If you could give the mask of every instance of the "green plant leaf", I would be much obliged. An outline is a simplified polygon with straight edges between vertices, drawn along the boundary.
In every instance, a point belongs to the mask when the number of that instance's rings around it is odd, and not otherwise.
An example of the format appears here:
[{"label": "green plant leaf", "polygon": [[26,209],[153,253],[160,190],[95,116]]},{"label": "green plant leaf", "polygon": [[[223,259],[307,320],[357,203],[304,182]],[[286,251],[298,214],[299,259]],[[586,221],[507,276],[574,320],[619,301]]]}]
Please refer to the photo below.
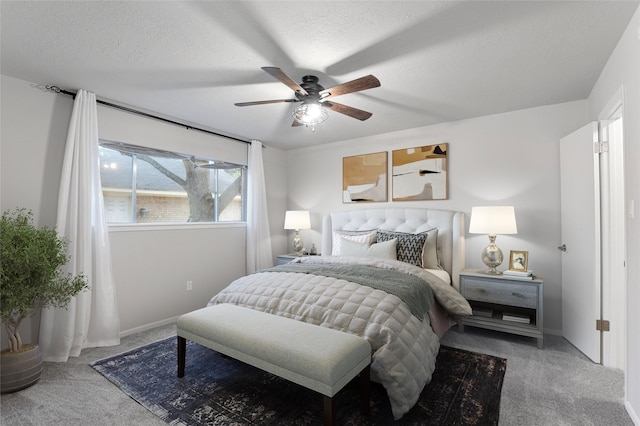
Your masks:
[{"label": "green plant leaf", "polygon": [[63,272],[63,267],[70,259],[67,249],[69,242],[54,230],[44,227],[39,228],[34,225],[32,211],[21,208],[11,211],[5,211],[0,222],[0,290],[2,295],[0,299],[0,316],[3,322],[8,324],[18,334],[17,327],[22,319],[33,314],[35,309],[45,307],[66,308],[72,297],[89,288],[87,278],[82,274],[75,275]]}]

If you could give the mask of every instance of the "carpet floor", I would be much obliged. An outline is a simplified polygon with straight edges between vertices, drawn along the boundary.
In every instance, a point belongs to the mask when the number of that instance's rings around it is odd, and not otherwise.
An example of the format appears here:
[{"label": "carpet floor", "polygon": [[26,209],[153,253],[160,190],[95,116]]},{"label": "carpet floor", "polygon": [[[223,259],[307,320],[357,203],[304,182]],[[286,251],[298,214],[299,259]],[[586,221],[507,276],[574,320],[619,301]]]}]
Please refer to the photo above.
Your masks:
[{"label": "carpet floor", "polygon": [[[223,357],[216,352],[188,341],[185,378],[177,379],[176,338],[172,337],[114,356],[94,362],[90,365],[139,403],[169,424],[178,425],[304,425],[322,424],[322,395],[235,360]],[[426,386],[417,403],[396,425],[498,425],[500,397],[506,366],[506,359],[442,346],[431,382]],[[370,418],[364,417],[359,412],[360,397],[358,380],[354,380],[336,395],[337,420],[340,425],[388,425],[393,421],[389,402],[383,386],[372,382]]]}]

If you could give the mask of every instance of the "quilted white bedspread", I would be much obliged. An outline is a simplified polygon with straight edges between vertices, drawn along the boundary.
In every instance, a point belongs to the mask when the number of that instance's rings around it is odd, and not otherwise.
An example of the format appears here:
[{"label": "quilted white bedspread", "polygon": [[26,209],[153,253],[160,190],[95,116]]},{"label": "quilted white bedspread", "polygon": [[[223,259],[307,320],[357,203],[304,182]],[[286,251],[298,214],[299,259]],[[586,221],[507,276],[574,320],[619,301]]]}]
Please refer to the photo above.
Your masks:
[{"label": "quilted white bedspread", "polygon": [[[438,338],[430,327],[428,314],[422,321],[412,315],[407,305],[397,297],[386,292],[337,278],[290,272],[258,272],[236,280],[209,301],[209,305],[220,303],[231,303],[355,334],[366,338],[372,346],[372,369],[387,391],[394,417],[398,419],[412,408],[424,387],[431,379],[440,345]],[[295,259],[298,263],[354,263],[397,270],[421,277],[433,287],[436,300],[440,301],[445,297],[459,298],[466,303],[452,287],[424,269],[400,261],[369,258],[320,256]],[[449,290],[455,294],[446,294]]]}]

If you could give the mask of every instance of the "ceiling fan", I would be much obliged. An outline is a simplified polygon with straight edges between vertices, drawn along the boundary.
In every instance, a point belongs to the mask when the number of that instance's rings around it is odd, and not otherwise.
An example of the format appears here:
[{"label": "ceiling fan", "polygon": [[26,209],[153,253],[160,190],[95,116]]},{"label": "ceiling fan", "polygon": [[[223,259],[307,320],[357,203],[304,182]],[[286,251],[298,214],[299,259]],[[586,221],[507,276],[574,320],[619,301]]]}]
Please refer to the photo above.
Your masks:
[{"label": "ceiling fan", "polygon": [[364,121],[371,117],[372,113],[338,103],[328,99],[333,97],[381,86],[380,81],[373,75],[369,75],[326,89],[318,83],[318,77],[311,75],[303,76],[301,85],[297,83],[277,67],[262,67],[263,70],[287,86],[295,92],[295,98],[234,103],[238,107],[276,103],[299,102],[303,103],[295,109],[293,116],[294,120],[292,126],[314,126],[326,120],[328,115],[324,108]]}]

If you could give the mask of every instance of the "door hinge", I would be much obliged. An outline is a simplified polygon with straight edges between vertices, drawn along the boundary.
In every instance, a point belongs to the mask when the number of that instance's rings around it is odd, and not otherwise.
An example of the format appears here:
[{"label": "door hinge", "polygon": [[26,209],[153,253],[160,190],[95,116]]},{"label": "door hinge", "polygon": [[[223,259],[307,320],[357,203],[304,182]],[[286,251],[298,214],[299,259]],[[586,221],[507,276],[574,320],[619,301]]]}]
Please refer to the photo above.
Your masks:
[{"label": "door hinge", "polygon": [[596,320],[596,330],[599,331],[610,331],[610,322],[607,320]]},{"label": "door hinge", "polygon": [[597,141],[599,142],[594,142],[594,153],[597,154],[608,152],[609,152],[609,142],[607,141]]}]

